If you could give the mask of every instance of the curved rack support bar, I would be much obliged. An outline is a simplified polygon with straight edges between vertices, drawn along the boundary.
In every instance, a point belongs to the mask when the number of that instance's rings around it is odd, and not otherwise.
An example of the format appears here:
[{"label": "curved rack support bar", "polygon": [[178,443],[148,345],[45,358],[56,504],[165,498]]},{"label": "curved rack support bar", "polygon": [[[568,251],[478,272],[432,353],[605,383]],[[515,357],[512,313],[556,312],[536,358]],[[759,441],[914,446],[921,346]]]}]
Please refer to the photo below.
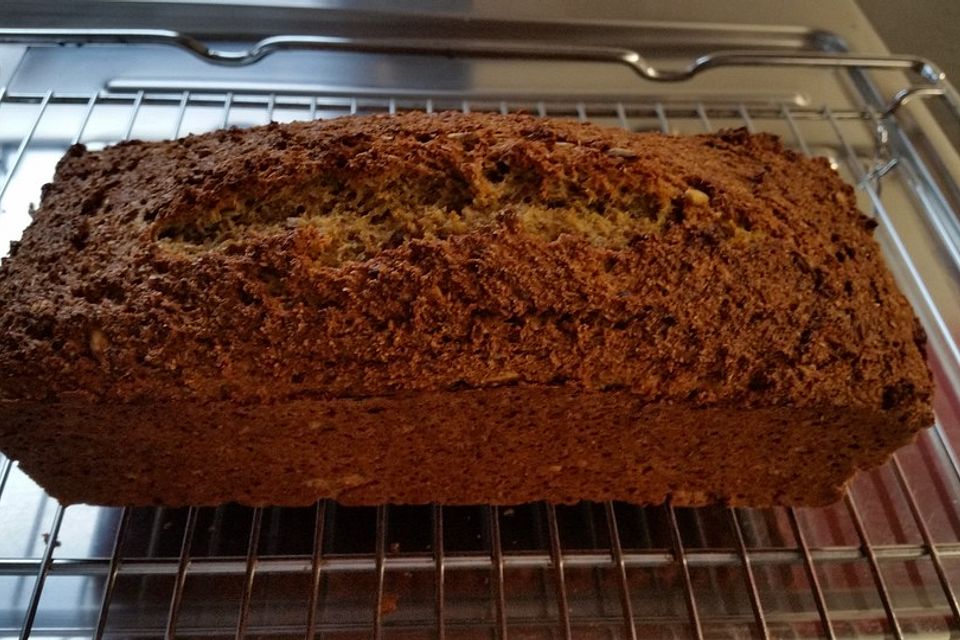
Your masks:
[{"label": "curved rack support bar", "polygon": [[150,44],[175,46],[211,63],[232,66],[242,66],[252,64],[276,52],[286,50],[307,50],[500,59],[551,60],[618,63],[629,67],[642,78],[653,81],[671,82],[687,80],[709,69],[739,66],[792,66],[912,71],[933,87],[941,83],[946,76],[931,62],[919,56],[867,56],[827,53],[801,53],[728,51],[705,54],[681,69],[660,69],[649,64],[639,52],[625,48],[574,45],[552,46],[516,42],[398,39],[358,39],[341,37],[285,35],[262,39],[247,49],[233,50],[216,49],[195,38],[175,31],[144,29],[0,29],[0,43],[68,45]]},{"label": "curved rack support bar", "polygon": [[946,96],[946,91],[941,87],[921,87],[913,86],[901,90],[896,93],[881,113],[880,116],[885,117],[892,115],[903,106],[917,98],[933,96]]}]

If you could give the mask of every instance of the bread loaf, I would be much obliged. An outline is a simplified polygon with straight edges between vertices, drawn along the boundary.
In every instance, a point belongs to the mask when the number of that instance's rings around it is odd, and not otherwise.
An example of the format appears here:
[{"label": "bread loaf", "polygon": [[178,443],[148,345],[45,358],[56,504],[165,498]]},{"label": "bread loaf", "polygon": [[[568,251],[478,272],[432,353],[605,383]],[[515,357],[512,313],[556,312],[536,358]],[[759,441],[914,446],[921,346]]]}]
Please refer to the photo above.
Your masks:
[{"label": "bread loaf", "polygon": [[855,470],[877,465],[932,421],[923,332],[887,270],[853,192],[823,159],[802,157],[770,136],[737,130],[698,136],[639,134],[572,122],[520,116],[409,113],[226,130],[164,142],[126,142],[94,153],[76,145],[63,158],[22,241],[0,269],[0,448],[53,495],[66,503],[196,505],[224,503],[302,505],[327,496],[348,503],[505,503],[617,499],[638,502],[822,505],[835,499]]}]

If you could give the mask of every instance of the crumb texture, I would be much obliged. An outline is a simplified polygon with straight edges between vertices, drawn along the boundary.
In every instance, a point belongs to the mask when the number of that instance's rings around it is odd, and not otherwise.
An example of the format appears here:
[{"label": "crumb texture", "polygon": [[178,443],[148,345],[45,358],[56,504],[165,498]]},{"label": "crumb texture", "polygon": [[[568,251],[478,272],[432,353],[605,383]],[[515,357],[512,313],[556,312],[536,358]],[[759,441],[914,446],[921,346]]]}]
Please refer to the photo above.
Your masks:
[{"label": "crumb texture", "polygon": [[[127,142],[94,153],[75,145],[63,159],[22,242],[0,269],[0,403],[13,408],[86,403],[110,423],[112,406],[255,407],[416,394],[484,398],[463,393],[504,388],[552,390],[568,394],[611,394],[643,407],[673,407],[688,411],[790,411],[836,415],[855,432],[857,420],[893,430],[869,442],[825,483],[835,487],[862,461],[874,462],[932,421],[923,332],[887,270],[871,232],[874,223],[857,211],[854,193],[822,159],[801,157],[770,136],[738,130],[695,136],[637,134],[573,122],[518,115],[406,113],[226,130],[164,142]],[[168,426],[131,426],[130,440],[173,447]],[[409,408],[382,415],[397,424],[424,417]],[[197,414],[192,432],[217,428]],[[764,423],[781,435],[791,427],[772,418]],[[622,408],[609,431],[636,415]],[[198,434],[196,455],[214,454]],[[666,480],[649,494],[680,490]],[[333,491],[317,480],[312,496]],[[809,443],[828,443],[817,431]]]}]

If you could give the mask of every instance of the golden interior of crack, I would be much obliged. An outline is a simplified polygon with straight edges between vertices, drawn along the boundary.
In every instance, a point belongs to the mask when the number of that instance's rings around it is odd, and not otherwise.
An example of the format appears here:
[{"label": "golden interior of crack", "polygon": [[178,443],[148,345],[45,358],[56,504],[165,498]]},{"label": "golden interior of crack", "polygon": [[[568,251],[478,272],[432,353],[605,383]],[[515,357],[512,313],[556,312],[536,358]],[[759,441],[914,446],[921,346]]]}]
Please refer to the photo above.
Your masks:
[{"label": "golden interior of crack", "polygon": [[365,260],[414,238],[446,238],[496,226],[510,226],[550,241],[568,233],[579,236],[598,246],[623,249],[638,235],[658,232],[670,215],[678,216],[681,206],[705,206],[709,199],[700,191],[690,190],[681,198],[672,200],[663,195],[664,189],[622,186],[603,192],[590,192],[573,179],[551,180],[529,171],[514,171],[499,162],[474,181],[447,174],[399,175],[363,180],[352,177],[323,177],[258,197],[225,197],[218,208],[187,220],[162,227],[158,235],[188,252],[203,251],[245,242],[258,237],[310,227],[317,231],[322,245],[311,252],[317,263],[334,266],[349,261]]}]

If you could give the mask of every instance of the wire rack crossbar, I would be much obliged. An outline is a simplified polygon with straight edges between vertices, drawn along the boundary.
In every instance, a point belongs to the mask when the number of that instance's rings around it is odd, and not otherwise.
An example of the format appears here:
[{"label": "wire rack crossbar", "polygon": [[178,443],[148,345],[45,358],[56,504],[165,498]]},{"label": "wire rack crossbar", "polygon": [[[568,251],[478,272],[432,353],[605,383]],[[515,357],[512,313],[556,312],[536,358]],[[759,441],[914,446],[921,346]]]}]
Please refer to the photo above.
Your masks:
[{"label": "wire rack crossbar", "polygon": [[[306,94],[298,87],[296,93],[286,94],[273,90],[258,94],[243,89],[215,91],[194,89],[161,91],[146,89],[132,89],[127,91],[73,92],[50,91],[44,93],[3,91],[0,95],[0,103],[31,105],[46,102],[52,105],[88,105],[93,101],[99,106],[129,106],[139,98],[144,106],[178,107],[178,109],[205,107],[222,109],[225,99],[237,107],[264,109],[272,102],[275,108],[299,112],[312,120],[320,109],[339,109],[345,114],[356,113],[362,109],[378,111],[393,101],[395,111],[412,110],[431,112],[441,110],[477,110],[509,112],[538,112],[538,105],[549,106],[551,116],[579,117],[577,111],[615,109],[618,103],[634,112],[665,110],[672,117],[692,117],[702,107],[719,116],[736,116],[742,106],[757,117],[776,117],[783,104],[775,101],[703,105],[700,101],[680,97],[666,102],[662,99],[649,101],[628,94],[616,95],[584,96],[579,100],[569,96],[545,96],[538,94],[517,94],[511,97],[512,107],[500,97],[473,96],[465,100],[456,93],[447,98],[440,98],[433,94],[415,93],[399,98],[387,93],[375,93],[359,98],[351,94],[337,96],[324,89],[313,95]],[[853,119],[868,120],[885,114],[872,109],[837,108],[832,111],[834,117],[841,120]],[[822,107],[802,104],[791,104],[792,117],[799,119],[823,119]]]},{"label": "wire rack crossbar", "polygon": [[[934,554],[926,544],[874,545],[870,547],[880,565],[929,560],[936,556],[942,561],[955,562],[960,560],[960,543],[932,543]],[[55,558],[49,563],[48,574],[65,577],[90,577],[113,574],[110,558]],[[245,575],[247,567],[245,557],[194,557],[186,570],[186,574],[200,576],[222,576]],[[799,547],[779,548],[747,548],[744,553],[752,566],[759,567],[776,567],[796,565],[804,560],[805,552]],[[313,565],[310,555],[258,557],[256,573],[262,575],[299,573],[312,575]],[[738,548],[723,549],[686,549],[685,554],[689,566],[700,568],[736,566],[744,557]],[[128,557],[116,569],[117,574],[125,576],[152,576],[177,575],[177,566],[158,558]],[[868,559],[863,546],[850,547],[807,547],[811,560],[818,565],[841,565]],[[317,563],[324,573],[349,573],[375,570],[375,560],[366,556],[325,554]],[[670,549],[652,549],[644,551],[622,551],[622,564],[626,569],[672,566],[676,559]],[[383,558],[385,571],[414,572],[433,572],[436,560],[431,554],[400,553]],[[444,568],[448,572],[494,569],[501,563],[480,551],[444,557]],[[574,551],[564,551],[564,564],[569,568],[595,567],[616,568],[621,562],[611,558],[611,552]],[[509,554],[502,558],[503,569],[548,569],[553,561],[549,553],[527,552]],[[0,558],[0,575],[15,576],[35,575],[41,563],[38,558]]]}]

